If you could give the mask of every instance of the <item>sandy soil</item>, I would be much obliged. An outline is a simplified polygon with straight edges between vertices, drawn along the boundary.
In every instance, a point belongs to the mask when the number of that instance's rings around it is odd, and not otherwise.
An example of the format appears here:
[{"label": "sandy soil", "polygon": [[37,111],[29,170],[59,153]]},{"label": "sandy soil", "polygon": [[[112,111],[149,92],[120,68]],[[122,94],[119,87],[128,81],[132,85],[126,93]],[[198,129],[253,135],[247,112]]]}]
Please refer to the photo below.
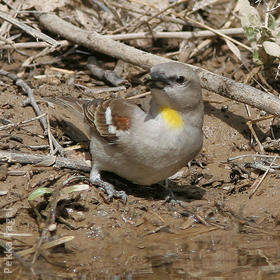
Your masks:
[{"label": "sandy soil", "polygon": [[[279,276],[279,206],[279,174],[277,170],[268,174],[253,197],[249,199],[255,180],[259,180],[263,173],[252,168],[248,168],[242,164],[254,161],[249,157],[243,157],[239,160],[228,162],[228,158],[248,154],[253,154],[259,149],[254,142],[251,146],[251,136],[246,123],[248,117],[244,105],[204,91],[205,109],[205,119],[204,128],[205,140],[203,149],[190,168],[184,168],[182,178],[173,181],[172,187],[177,197],[185,202],[185,207],[164,203],[165,191],[161,186],[141,188],[128,183],[118,185],[119,189],[124,189],[128,195],[128,201],[125,206],[118,199],[108,203],[104,194],[93,186],[88,190],[59,197],[56,230],[52,237],[74,236],[73,240],[49,250],[42,250],[42,256],[38,258],[33,268],[35,272],[40,274],[42,279],[144,279],[195,279],[228,276],[232,279],[256,279],[256,275],[262,275],[260,279],[275,279]],[[60,188],[63,182],[73,174],[89,175],[65,169],[61,170],[42,166],[17,164],[1,164],[0,169],[1,213],[0,220],[0,232],[29,233],[28,237],[16,236],[11,239],[3,237],[2,242],[11,242],[12,249],[19,251],[29,248],[36,243],[45,224],[47,213],[48,198],[41,197],[29,203],[26,197],[36,188],[41,187]],[[37,120],[25,126],[20,126],[0,132],[1,151],[36,154],[47,154],[49,150],[35,151],[29,147],[49,144],[39,124]],[[15,123],[35,117],[32,107],[22,107],[25,97],[21,90],[5,78],[0,85],[1,120],[3,124],[8,120]],[[72,85],[68,85],[69,76],[54,72],[55,76],[51,78],[35,79],[36,75],[43,74],[41,70],[33,70],[25,79],[35,90],[35,97],[39,100],[43,97],[63,95],[83,96],[83,92]],[[2,279],[32,279],[31,271],[12,255],[9,267],[7,258],[1,265],[5,268],[13,270],[12,274],[0,274]],[[223,64],[228,76],[238,75],[231,60],[223,56],[208,59],[206,67],[220,74],[223,70],[214,66]],[[270,119],[257,124],[256,131],[261,141],[271,135]],[[90,82],[88,71],[83,68],[85,58],[79,56],[81,71],[75,75],[75,80]],[[82,149],[75,151],[68,151],[66,157],[84,160],[89,158],[87,151]],[[17,62],[21,61],[20,55],[13,64],[5,64],[4,69],[17,72]],[[52,129],[60,141],[67,140],[60,130]],[[260,112],[255,109],[250,109],[253,119],[260,116]],[[17,177],[12,171],[26,171]],[[41,108],[46,112],[46,106],[40,102]],[[105,67],[109,67],[114,64],[110,62]],[[9,255],[2,251],[4,257]],[[133,86],[140,91],[141,87]],[[10,226],[6,218],[10,218]]]}]

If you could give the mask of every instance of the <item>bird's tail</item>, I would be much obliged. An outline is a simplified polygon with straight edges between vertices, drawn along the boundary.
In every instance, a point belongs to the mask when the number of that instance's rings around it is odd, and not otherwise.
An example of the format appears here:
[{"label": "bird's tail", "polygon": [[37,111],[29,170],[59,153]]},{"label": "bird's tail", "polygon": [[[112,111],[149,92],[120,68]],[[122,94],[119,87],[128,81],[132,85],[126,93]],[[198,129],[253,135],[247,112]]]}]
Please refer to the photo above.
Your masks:
[{"label": "bird's tail", "polygon": [[85,122],[84,111],[84,104],[90,101],[71,97],[65,97],[50,98],[46,99],[49,105],[49,112],[50,120],[57,122],[64,132],[73,140],[77,142],[86,142],[90,140],[91,131],[91,127]]}]

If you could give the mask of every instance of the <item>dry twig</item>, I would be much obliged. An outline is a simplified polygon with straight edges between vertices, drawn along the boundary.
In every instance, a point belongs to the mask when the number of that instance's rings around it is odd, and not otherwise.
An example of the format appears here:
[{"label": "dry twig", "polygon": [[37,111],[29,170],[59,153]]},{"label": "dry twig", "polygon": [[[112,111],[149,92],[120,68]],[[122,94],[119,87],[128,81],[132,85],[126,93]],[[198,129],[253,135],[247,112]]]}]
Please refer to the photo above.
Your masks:
[{"label": "dry twig", "polygon": [[126,80],[117,75],[117,73],[113,71],[109,70],[105,70],[99,66],[98,62],[96,58],[92,56],[91,55],[88,59],[87,63],[87,67],[93,76],[99,80],[102,80],[107,83],[116,87],[117,86],[119,86],[124,85],[129,86],[129,82]]},{"label": "dry twig", "polygon": [[31,122],[39,119],[46,116],[47,114],[45,113],[43,114],[38,116],[30,119],[28,120],[23,121],[16,123],[12,123],[5,125],[4,125],[0,127],[0,131],[8,129],[15,127],[21,126],[22,125],[27,124]]},{"label": "dry twig", "polygon": [[55,188],[54,192],[53,192],[51,197],[51,201],[49,205],[47,221],[46,220],[45,226],[37,243],[35,253],[33,257],[32,263],[34,264],[38,257],[39,257],[41,249],[43,245],[43,243],[47,238],[48,234],[50,234],[50,229],[52,225],[55,225],[56,214],[56,210],[60,191],[63,187],[63,185],[59,185],[59,186]]},{"label": "dry twig", "polygon": [[[36,101],[34,96],[33,91],[25,82],[16,75],[3,70],[0,70],[0,75],[10,78],[11,80],[27,94],[28,98],[25,100],[24,105],[31,105],[33,108],[37,116],[41,116],[43,114],[42,113]],[[55,152],[58,151],[62,156],[63,154],[63,147],[61,147],[52,134],[49,134],[48,128],[47,121],[45,117],[40,117],[39,120],[44,130],[44,133],[50,137],[56,149]]]},{"label": "dry twig", "polygon": [[206,38],[218,36],[231,35],[237,35],[244,34],[244,30],[241,28],[229,28],[231,29],[227,29],[215,30],[215,32],[206,30],[194,32],[145,32],[131,33],[112,35],[104,35],[105,38],[107,38],[115,40],[125,40],[146,39],[180,39],[185,40],[199,38]]},{"label": "dry twig", "polygon": [[[41,48],[50,47],[50,44],[46,42],[32,42],[20,43],[16,43],[5,45],[4,43],[0,42],[0,49],[19,49],[24,48],[22,49],[27,49],[32,48],[30,49]],[[70,41],[64,40],[62,41],[58,41],[60,47],[66,47],[71,45]]]},{"label": "dry twig", "polygon": [[36,164],[39,166],[52,166],[58,168],[66,168],[83,171],[86,172],[90,172],[91,168],[91,166],[84,161],[74,160],[66,158],[54,156],[47,156],[28,154],[22,153],[8,152],[0,151],[0,162],[16,163],[27,164]]},{"label": "dry twig", "polygon": [[185,17],[186,20],[196,24],[211,31],[217,35],[221,36],[221,37],[230,41],[250,51],[251,53],[252,49],[252,48],[247,46],[236,40],[232,38],[227,35],[222,33],[218,30],[215,30],[215,29],[208,26],[204,24],[192,19],[188,17]]},{"label": "dry twig", "polygon": [[[63,244],[66,242],[72,241],[74,238],[74,236],[65,236],[63,237],[62,237],[53,241],[51,241],[47,243],[43,244],[41,248],[44,249],[48,249],[58,245]],[[31,254],[35,252],[36,248],[33,247],[33,248],[28,249],[18,252],[17,253],[18,256],[25,256]]]},{"label": "dry twig", "polygon": [[108,92],[112,92],[125,91],[127,89],[126,86],[108,87],[107,87],[89,88],[83,85],[79,84],[73,84],[78,88],[80,88],[84,90],[83,93],[86,95],[98,94]]},{"label": "dry twig", "polygon": [[50,44],[51,45],[56,47],[59,46],[59,42],[58,42],[52,38],[37,30],[19,21],[0,11],[0,18],[16,26],[24,31],[37,39],[40,39]]},{"label": "dry twig", "polygon": [[249,199],[253,198],[252,197],[256,192],[267,175],[274,162],[277,157],[278,156],[274,156],[273,160],[272,160],[270,165],[268,169],[265,172],[259,181],[256,180],[254,184],[252,185],[255,186],[252,192],[249,196]]},{"label": "dry twig", "polygon": [[247,125],[252,134],[260,149],[261,153],[264,153],[264,148],[257,136],[257,135],[254,129],[253,128],[253,124],[259,122],[263,121],[264,120],[271,119],[274,117],[272,116],[267,116],[259,119],[251,120],[250,120],[246,122]]},{"label": "dry twig", "polygon": [[257,158],[255,157],[264,158],[270,158],[274,159],[272,158],[280,159],[280,156],[267,155],[263,154],[246,154],[242,155],[239,155],[234,157],[228,158],[227,162],[228,160],[228,162],[236,160],[245,158],[246,157]]}]

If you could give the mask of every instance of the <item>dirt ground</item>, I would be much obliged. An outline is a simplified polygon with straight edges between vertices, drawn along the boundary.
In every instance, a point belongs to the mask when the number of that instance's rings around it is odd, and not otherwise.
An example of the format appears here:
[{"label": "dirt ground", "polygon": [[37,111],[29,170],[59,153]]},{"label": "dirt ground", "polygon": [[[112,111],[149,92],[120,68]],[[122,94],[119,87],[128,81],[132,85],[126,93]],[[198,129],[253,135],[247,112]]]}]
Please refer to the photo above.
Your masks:
[{"label": "dirt ground", "polygon": [[[172,188],[179,199],[185,200],[185,207],[164,203],[165,191],[161,186],[141,187],[128,184],[120,186],[128,193],[128,201],[126,205],[117,199],[107,203],[103,193],[91,185],[90,190],[70,194],[59,199],[59,205],[56,234],[52,237],[73,236],[73,240],[50,251],[44,250],[33,268],[44,279],[80,279],[81,275],[88,275],[89,279],[139,279],[146,277],[153,279],[194,279],[202,277],[239,277],[246,274],[247,279],[256,279],[257,275],[274,275],[265,279],[277,279],[279,256],[279,175],[277,170],[267,176],[251,199],[248,198],[253,190],[253,183],[262,176],[263,172],[244,167],[243,163],[254,162],[250,157],[228,162],[231,157],[255,153],[258,148],[255,143],[250,144],[251,135],[246,123],[248,117],[244,105],[224,98],[204,90],[205,110],[204,134],[205,139],[202,151],[189,168],[185,167],[183,174],[179,179],[173,180]],[[44,186],[55,188],[72,175],[81,173],[65,169],[59,170],[50,167],[16,164],[1,164],[1,205],[8,205],[1,210],[1,232],[28,233],[32,236],[12,238],[12,245],[15,250],[22,250],[34,245],[44,227],[47,202],[42,196],[29,204],[26,197],[36,188]],[[49,150],[35,151],[29,147],[49,144],[37,120],[27,125],[1,131],[1,150],[20,153],[47,154]],[[4,78],[0,86],[1,121],[8,120],[15,123],[35,117],[32,107],[21,106],[25,98],[20,89]],[[32,78],[27,81],[34,89],[35,98],[63,95],[80,96],[84,93],[62,79],[38,80]],[[26,269],[13,257],[12,262],[13,275],[10,279],[16,279],[15,275],[21,275],[21,279],[29,279],[30,270]],[[261,140],[271,137],[270,120],[259,123],[256,129],[257,133]],[[89,157],[85,150],[68,151],[66,156],[71,158],[88,159]],[[87,80],[87,70],[79,71],[79,78]],[[227,60],[225,56],[212,58],[212,66],[222,59]],[[16,60],[13,64],[7,65],[3,68],[16,71]],[[260,113],[257,109],[250,109],[253,118],[259,117]],[[227,68],[234,72],[233,62],[227,61]],[[9,215],[13,222],[8,229],[6,219]],[[32,207],[42,213],[36,216]],[[17,176],[12,171],[25,171]],[[79,57],[82,66],[85,57]],[[208,68],[211,64],[209,59]]]},{"label": "dirt ground", "polygon": [[[126,204],[117,199],[108,202],[104,193],[92,185],[86,190],[59,195],[55,218],[55,226],[42,242],[46,244],[54,240],[69,237],[60,245],[41,248],[36,252],[36,244],[46,228],[46,223],[53,196],[45,195],[28,202],[28,195],[37,188],[44,187],[54,189],[63,188],[63,183],[73,175],[90,176],[84,172],[37,164],[4,163],[0,164],[0,279],[193,279],[280,279],[280,222],[279,159],[271,160],[280,152],[276,142],[279,137],[278,119],[263,120],[254,125],[255,131],[269,158],[251,157],[261,151],[247,126],[246,121],[263,117],[267,114],[254,108],[249,108],[249,117],[245,105],[203,90],[205,108],[204,143],[202,151],[190,165],[185,167],[177,178],[170,180],[170,187],[180,201],[184,201],[184,205],[165,203],[166,190],[161,186],[139,187],[108,174],[104,176],[113,180],[118,190],[125,190],[129,198]],[[34,90],[35,97],[44,113],[48,111],[44,98],[64,95],[77,97],[106,98],[119,95],[125,97],[148,90],[139,83],[139,76],[144,71],[129,64],[123,76],[133,85],[127,91],[113,93],[87,94],[74,84],[81,84],[91,88],[98,88],[86,67],[88,54],[74,53],[51,65],[43,64],[61,53],[54,53],[53,56],[42,56],[37,60],[38,66],[30,67],[21,78]],[[49,155],[48,141],[39,122],[36,120],[25,125],[20,124],[11,128],[0,129],[0,152],[8,152]],[[243,83],[247,72],[220,39],[216,39],[213,46],[215,53],[205,50],[204,55],[191,61],[196,65]],[[26,96],[9,78],[0,77],[0,118],[1,126],[30,119],[36,116],[31,106],[22,106]],[[20,75],[21,66],[26,57],[19,53],[14,52],[10,61],[2,56],[1,69]],[[90,156],[86,148],[67,149],[65,157],[90,161]],[[52,126],[54,137],[66,148],[76,144],[63,134],[63,129]],[[104,69],[114,69],[116,60],[95,52],[95,57],[101,62]],[[29,50],[24,53],[31,57],[36,51]],[[275,164],[266,175],[264,171],[271,164]],[[74,184],[88,184],[79,178]],[[23,251],[34,247],[36,253]],[[258,190],[252,193],[259,182]]]}]

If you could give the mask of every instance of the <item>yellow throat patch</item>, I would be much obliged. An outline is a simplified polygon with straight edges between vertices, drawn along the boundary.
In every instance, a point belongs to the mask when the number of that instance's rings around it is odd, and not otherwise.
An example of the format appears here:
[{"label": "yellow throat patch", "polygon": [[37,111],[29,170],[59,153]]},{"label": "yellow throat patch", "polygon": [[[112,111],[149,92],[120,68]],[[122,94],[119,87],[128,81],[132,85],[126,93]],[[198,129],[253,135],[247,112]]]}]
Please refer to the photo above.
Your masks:
[{"label": "yellow throat patch", "polygon": [[169,127],[174,128],[179,128],[183,126],[183,122],[184,123],[182,118],[178,112],[174,110],[167,106],[164,106],[160,107],[159,111],[164,120]]}]

